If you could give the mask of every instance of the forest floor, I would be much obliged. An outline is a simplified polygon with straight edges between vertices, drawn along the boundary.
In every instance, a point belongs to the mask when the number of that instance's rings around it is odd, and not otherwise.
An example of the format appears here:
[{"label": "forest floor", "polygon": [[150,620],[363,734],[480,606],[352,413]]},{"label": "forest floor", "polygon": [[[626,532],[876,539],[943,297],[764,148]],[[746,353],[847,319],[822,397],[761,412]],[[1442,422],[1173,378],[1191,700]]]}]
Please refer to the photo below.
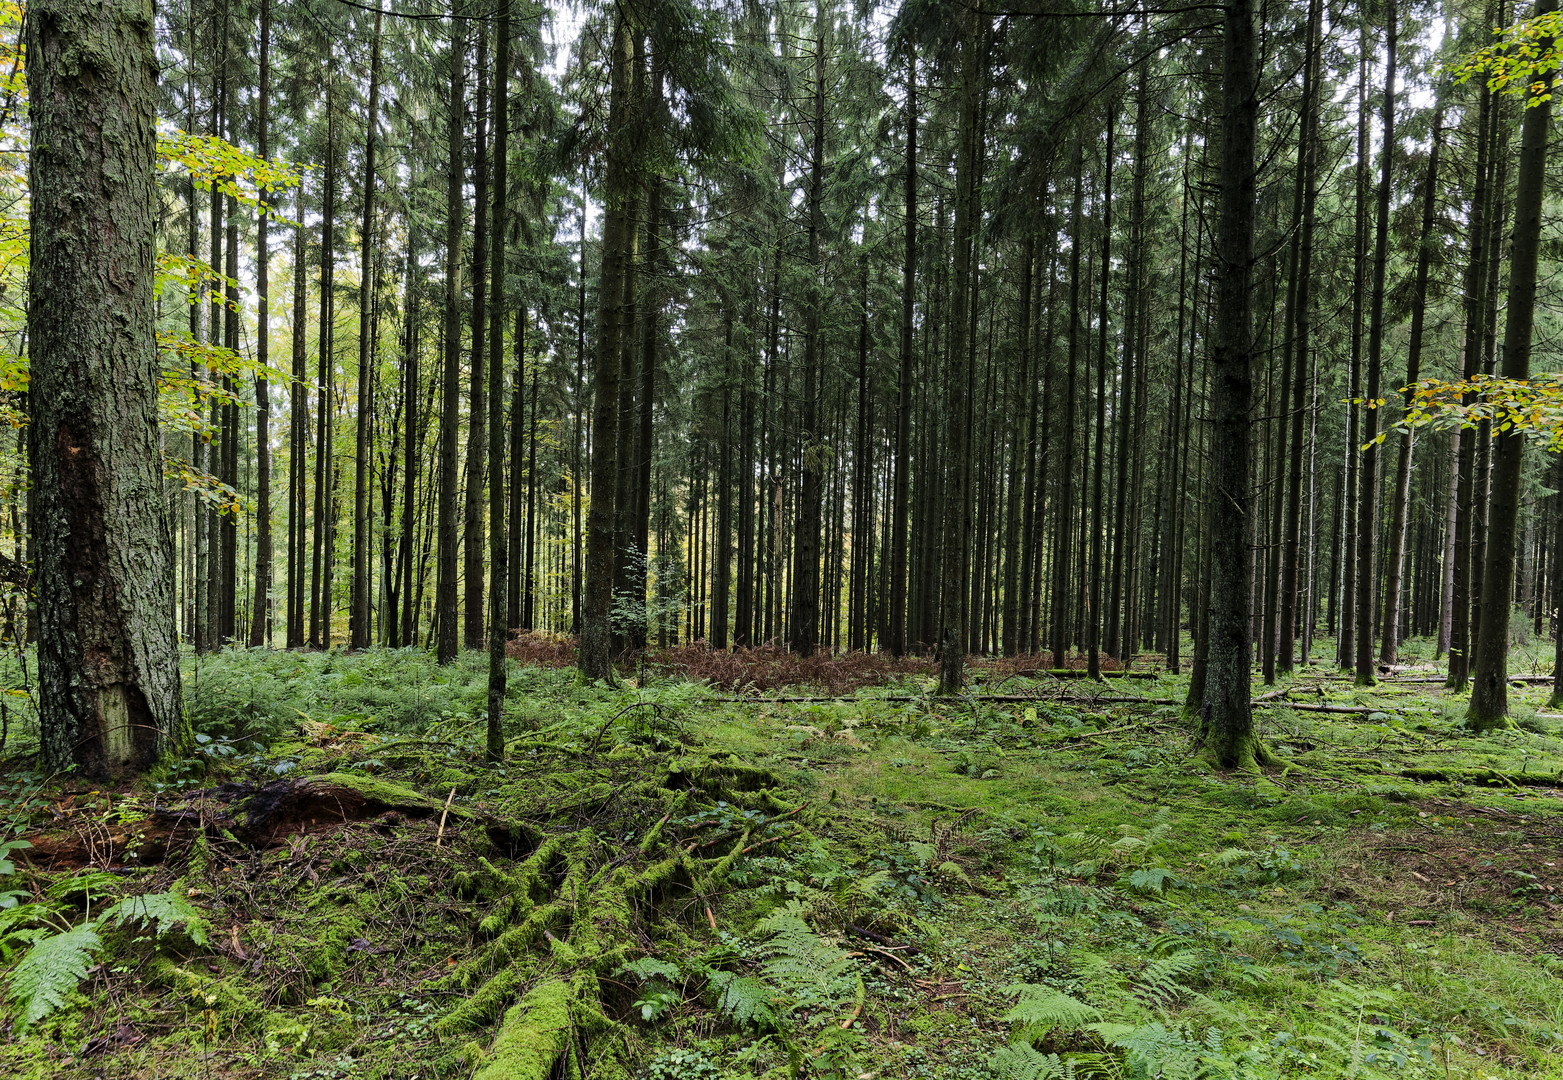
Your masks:
[{"label": "forest floor", "polygon": [[973,696],[940,700],[926,671],[867,659],[820,661],[799,686],[776,657],[644,665],[618,689],[585,685],[540,654],[511,673],[505,763],[483,763],[485,658],[471,653],[446,670],[420,652],[375,650],[357,655],[236,651],[188,663],[185,686],[196,751],[142,784],[110,790],[35,775],[14,755],[0,778],[0,817],[32,843],[0,866],[0,962],[14,1002],[0,1028],[0,1075],[37,1078],[268,1077],[704,1078],[751,1077],[1563,1077],[1563,719],[1544,710],[1545,685],[1515,691],[1520,729],[1473,737],[1427,669],[1360,691],[1316,667],[1287,682],[1258,712],[1265,737],[1287,766],[1260,776],[1215,773],[1200,763],[1179,707],[1187,677],[1088,681],[979,662]]}]

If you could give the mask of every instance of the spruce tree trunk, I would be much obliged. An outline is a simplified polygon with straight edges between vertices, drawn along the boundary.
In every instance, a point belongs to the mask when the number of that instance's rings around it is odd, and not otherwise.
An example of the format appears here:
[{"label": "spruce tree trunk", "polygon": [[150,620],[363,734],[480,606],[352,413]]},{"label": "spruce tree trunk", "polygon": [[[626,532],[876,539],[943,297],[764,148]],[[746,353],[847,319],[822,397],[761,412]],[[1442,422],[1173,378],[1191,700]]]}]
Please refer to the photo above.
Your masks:
[{"label": "spruce tree trunk", "polygon": [[914,368],[914,304],[916,279],[917,171],[917,76],[915,47],[909,46],[907,69],[906,124],[906,158],[904,168],[904,225],[901,312],[898,371],[890,550],[889,620],[889,650],[894,657],[905,656],[908,647],[907,634],[909,497],[911,456],[911,421]]},{"label": "spruce tree trunk", "polygon": [[[269,382],[262,373],[256,375],[256,442],[257,458],[256,563],[251,622],[247,643],[254,648],[269,645],[272,626],[270,598],[272,581],[273,547],[271,525],[271,452],[269,433],[271,407]],[[263,372],[269,361],[269,252],[267,238],[269,192],[262,195],[257,220],[257,317],[256,359]],[[263,159],[269,156],[270,36],[270,0],[261,0],[257,134],[258,154]]]},{"label": "spruce tree trunk", "polygon": [[[1074,466],[1078,361],[1084,338],[1080,315],[1081,279],[1081,250],[1084,245],[1078,241],[1071,243],[1067,341],[1068,361],[1064,398],[1060,406],[1064,427],[1056,484],[1057,505],[1052,603],[1051,662],[1054,667],[1066,667],[1070,615],[1069,592],[1072,586],[1070,532],[1073,522],[1073,499],[1076,476]],[[1077,138],[1073,160],[1074,188],[1072,201],[1070,235],[1077,238],[1082,236],[1084,176],[1083,137]]]},{"label": "spruce tree trunk", "polygon": [[474,199],[469,376],[469,402],[463,516],[463,648],[476,650],[484,646],[484,488],[486,476],[486,389],[487,275],[489,255],[489,165],[487,141],[488,105],[488,37],[486,20],[480,20],[476,53],[475,84],[476,106],[473,175]]},{"label": "spruce tree trunk", "polygon": [[465,94],[465,20],[453,16],[451,30],[447,134],[448,140],[446,230],[444,260],[444,328],[439,463],[437,573],[434,617],[437,661],[447,665],[455,660],[459,644],[457,576],[457,557],[460,540],[457,503],[461,322],[461,240],[464,197],[463,132]]},{"label": "spruce tree trunk", "polygon": [[[1398,35],[1398,15],[1396,0],[1386,0],[1386,69],[1383,99],[1381,177],[1376,200],[1375,242],[1370,307],[1366,399],[1375,403],[1381,394],[1385,291],[1388,256],[1388,233],[1395,130],[1395,85]],[[1355,683],[1359,686],[1370,686],[1376,683],[1373,649],[1374,605],[1377,595],[1375,528],[1378,518],[1378,408],[1363,408],[1361,440],[1364,445],[1359,471],[1358,526],[1356,553]]]},{"label": "spruce tree trunk", "polygon": [[319,312],[317,414],[315,437],[316,454],[313,499],[311,591],[309,643],[318,648],[329,647],[331,611],[331,529],[327,519],[333,455],[330,437],[331,396],[334,343],[334,224],[336,185],[335,118],[332,88],[335,80],[328,79],[326,92],[327,150],[323,173],[324,186],[321,243],[321,307]]},{"label": "spruce tree trunk", "polygon": [[[1460,691],[1468,684],[1471,654],[1472,548],[1477,435],[1473,432],[1458,436],[1453,533],[1453,565],[1450,586],[1448,689]],[[1464,323],[1462,343],[1462,377],[1469,382],[1480,369],[1481,337],[1486,318],[1487,234],[1489,211],[1489,129],[1494,122],[1491,93],[1484,84],[1480,85],[1477,118],[1475,179],[1468,216],[1467,245],[1470,253],[1464,276]],[[1464,404],[1473,404],[1475,395],[1467,395]]]},{"label": "spruce tree trunk", "polygon": [[1093,680],[1101,677],[1100,658],[1104,618],[1102,612],[1103,595],[1104,483],[1104,464],[1107,453],[1107,436],[1105,424],[1106,380],[1109,328],[1108,296],[1111,277],[1112,187],[1117,104],[1109,104],[1104,160],[1104,189],[1102,199],[1102,253],[1098,319],[1098,345],[1096,366],[1095,425],[1095,452],[1092,470],[1092,497],[1089,533],[1089,576],[1085,631],[1085,648],[1088,674]]},{"label": "spruce tree trunk", "polygon": [[308,435],[306,330],[307,314],[306,255],[303,225],[304,184],[301,177],[296,201],[293,256],[293,328],[291,344],[291,383],[288,390],[290,414],[289,438],[288,537],[288,591],[285,644],[288,649],[302,648],[305,643],[304,621],[306,569],[308,475]]},{"label": "spruce tree trunk", "polygon": [[507,680],[506,668],[508,561],[505,478],[505,414],[503,350],[505,307],[505,245],[507,218],[508,160],[508,95],[511,51],[510,7],[501,5],[496,19],[496,55],[492,99],[494,118],[492,217],[489,280],[490,284],[488,382],[489,566],[491,576],[488,617],[487,756],[490,761],[503,761],[505,750],[503,715]]},{"label": "spruce tree trunk", "polygon": [[[1302,204],[1297,258],[1294,269],[1295,291],[1291,314],[1293,373],[1291,435],[1279,617],[1279,636],[1276,669],[1280,674],[1290,674],[1294,667],[1295,645],[1298,633],[1299,579],[1301,568],[1304,436],[1304,398],[1310,361],[1313,247],[1316,215],[1316,193],[1322,0],[1310,0],[1309,21],[1298,167],[1301,174]],[[1302,635],[1306,642],[1311,635],[1305,630]],[[1310,608],[1304,604],[1304,620]],[[1306,646],[1302,656],[1307,663]]]},{"label": "spruce tree trunk", "polygon": [[[1525,435],[1513,429],[1495,435],[1482,591],[1483,609],[1472,674],[1472,695],[1465,723],[1475,732],[1514,725],[1508,714],[1507,687],[1510,599],[1513,586]],[[1509,283],[1502,354],[1502,376],[1512,380],[1528,379],[1534,322],[1552,96],[1549,79],[1540,82],[1547,92],[1529,96],[1524,113],[1515,194],[1515,220],[1511,243]],[[1537,0],[1533,13],[1538,16],[1558,10],[1558,0]],[[1539,55],[1546,56],[1553,48],[1556,40],[1546,37],[1537,43]]]},{"label": "spruce tree trunk", "polygon": [[30,516],[37,587],[40,767],[51,774],[74,766],[83,777],[102,778],[144,770],[178,742],[181,730],[181,695],[174,607],[174,556],[163,481],[157,417],[159,362],[155,341],[154,260],[158,181],[155,108],[156,61],[152,7],[77,0],[36,0],[26,21],[30,115],[30,261],[27,342],[31,374],[32,478],[36,489]]},{"label": "spruce tree trunk", "polygon": [[[1388,567],[1382,641],[1378,661],[1386,667],[1396,663],[1400,636],[1400,599],[1405,556],[1405,536],[1411,496],[1412,435],[1409,429],[1402,433],[1399,442],[1390,531],[1387,542]],[[1420,377],[1420,359],[1425,321],[1425,296],[1431,267],[1432,239],[1437,204],[1436,186],[1443,131],[1443,110],[1441,102],[1435,111],[1433,137],[1425,179],[1421,223],[1411,302],[1411,324],[1407,356],[1405,405],[1409,410],[1413,396],[1413,387]]]},{"label": "spruce tree trunk", "polygon": [[371,257],[374,250],[374,216],[379,98],[380,89],[382,12],[376,9],[372,46],[362,198],[363,208],[360,242],[359,334],[355,446],[354,528],[351,562],[350,647],[357,650],[370,645],[370,517],[371,423],[370,392],[372,357],[372,288]]},{"label": "spruce tree trunk", "polygon": [[621,8],[615,14],[610,59],[609,137],[604,182],[604,207],[596,346],[593,359],[595,390],[592,419],[591,500],[588,513],[578,666],[586,678],[614,681],[611,659],[615,524],[614,501],[618,460],[618,406],[625,285],[633,242],[633,223],[627,215],[637,181],[638,146],[631,98],[636,33]]},{"label": "spruce tree trunk", "polygon": [[1357,538],[1359,527],[1371,529],[1371,522],[1359,522],[1358,514],[1361,464],[1359,426],[1363,409],[1354,402],[1361,398],[1363,297],[1366,289],[1367,204],[1369,128],[1367,73],[1371,57],[1366,17],[1359,26],[1358,102],[1357,147],[1355,174],[1355,216],[1352,269],[1350,374],[1347,410],[1345,522],[1341,560],[1342,571],[1339,632],[1337,638],[1337,661],[1342,670],[1354,670],[1357,652],[1356,645]]},{"label": "spruce tree trunk", "polygon": [[1251,412],[1253,401],[1251,298],[1256,182],[1255,154],[1259,71],[1255,0],[1233,0],[1225,9],[1223,36],[1223,107],[1217,236],[1216,303],[1212,372],[1209,516],[1212,548],[1202,732],[1208,753],[1221,768],[1255,768],[1257,747],[1250,704],[1250,580],[1252,555],[1249,544]]},{"label": "spruce tree trunk", "polygon": [[940,693],[958,693],[964,684],[966,629],[965,592],[969,570],[969,546],[972,534],[972,516],[969,405],[972,361],[969,328],[977,193],[979,100],[982,90],[983,69],[982,52],[986,47],[985,16],[969,9],[961,12],[959,139],[956,168],[957,197],[953,239],[955,252],[949,339],[948,383],[945,414],[949,430],[944,444],[950,466],[944,518],[943,595],[940,642]]},{"label": "spruce tree trunk", "polygon": [[806,287],[804,310],[804,349],[800,433],[802,444],[802,461],[796,534],[790,648],[801,657],[811,657],[819,642],[820,542],[823,490],[823,448],[820,444],[818,391],[820,376],[820,319],[823,296],[821,241],[825,123],[825,3],[816,0],[812,141],[807,202],[810,279]]}]

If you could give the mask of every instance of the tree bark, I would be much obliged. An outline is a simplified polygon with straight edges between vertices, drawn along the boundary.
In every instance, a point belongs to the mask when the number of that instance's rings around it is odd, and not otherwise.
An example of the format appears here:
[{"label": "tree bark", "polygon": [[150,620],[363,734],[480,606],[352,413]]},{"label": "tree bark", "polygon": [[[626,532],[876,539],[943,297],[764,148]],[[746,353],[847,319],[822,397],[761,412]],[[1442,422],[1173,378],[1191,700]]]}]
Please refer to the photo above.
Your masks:
[{"label": "tree bark", "polygon": [[463,143],[465,54],[465,20],[454,16],[451,21],[450,63],[447,132],[448,139],[444,311],[444,361],[440,426],[437,575],[435,605],[436,656],[439,664],[453,663],[458,651],[457,555],[460,542],[457,505],[461,322],[461,242],[464,195]]},{"label": "tree bark", "polygon": [[1259,76],[1255,0],[1233,0],[1225,9],[1223,36],[1223,108],[1219,179],[1220,203],[1217,231],[1216,308],[1212,377],[1209,515],[1212,549],[1207,638],[1206,681],[1202,712],[1202,735],[1209,754],[1220,767],[1257,768],[1258,749],[1250,704],[1250,576],[1252,556],[1249,546],[1251,408],[1253,395],[1250,280],[1252,270],[1256,183],[1255,153]]},{"label": "tree bark", "polygon": [[[1482,593],[1484,608],[1472,674],[1472,696],[1465,723],[1475,731],[1514,726],[1508,715],[1507,682],[1510,600],[1513,584],[1525,435],[1513,429],[1495,435]],[[1538,83],[1546,92],[1528,96],[1522,122],[1501,372],[1506,379],[1525,380],[1529,375],[1546,175],[1547,147],[1552,109],[1551,83],[1549,78]],[[1536,0],[1535,17],[1558,10],[1558,0]],[[1549,55],[1556,41],[1546,37],[1537,43],[1539,56]]]},{"label": "tree bark", "polygon": [[[269,193],[262,193],[257,220],[257,323],[256,358],[260,368],[255,380],[257,469],[256,562],[251,622],[247,643],[254,648],[269,645],[272,624],[270,599],[272,580],[273,549],[271,525],[271,475],[272,465],[269,432],[271,407],[269,382],[264,374],[269,358],[269,252],[267,240]],[[271,15],[270,0],[262,0],[260,13],[257,139],[259,157],[269,157],[269,120]]]},{"label": "tree bark", "polygon": [[382,11],[376,9],[375,16],[366,123],[365,158],[362,195],[363,207],[360,241],[359,334],[355,446],[355,480],[350,627],[350,648],[361,649],[370,645],[370,548],[371,542],[369,505],[371,457],[371,422],[370,393],[372,358],[372,284],[371,259],[374,248],[374,215],[379,99],[380,88]]},{"label": "tree bark", "polygon": [[154,29],[151,6],[110,5],[89,0],[37,0],[26,23],[30,112],[30,261],[27,342],[31,368],[33,527],[38,607],[40,766],[48,773],[76,766],[82,776],[97,778],[146,769],[180,740],[182,719],[175,613],[172,535],[166,513],[157,418],[159,363],[155,342],[154,259],[157,198]]}]

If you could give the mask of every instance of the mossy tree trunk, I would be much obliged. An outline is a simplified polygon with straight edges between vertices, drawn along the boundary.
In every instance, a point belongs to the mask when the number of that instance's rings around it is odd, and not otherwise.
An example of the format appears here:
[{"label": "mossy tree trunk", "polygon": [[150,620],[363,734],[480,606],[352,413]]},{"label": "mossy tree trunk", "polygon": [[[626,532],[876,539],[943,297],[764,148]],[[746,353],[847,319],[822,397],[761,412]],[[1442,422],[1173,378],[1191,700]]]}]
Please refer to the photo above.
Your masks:
[{"label": "mossy tree trunk", "polygon": [[159,364],[154,335],[153,261],[156,198],[154,14],[152,4],[114,4],[83,0],[38,0],[28,16],[29,95],[31,104],[31,266],[27,331],[32,375],[34,514],[39,620],[39,694],[42,767],[50,772],[74,765],[93,778],[146,768],[173,744],[180,723],[181,699],[175,622],[172,536],[166,516],[157,415]]}]

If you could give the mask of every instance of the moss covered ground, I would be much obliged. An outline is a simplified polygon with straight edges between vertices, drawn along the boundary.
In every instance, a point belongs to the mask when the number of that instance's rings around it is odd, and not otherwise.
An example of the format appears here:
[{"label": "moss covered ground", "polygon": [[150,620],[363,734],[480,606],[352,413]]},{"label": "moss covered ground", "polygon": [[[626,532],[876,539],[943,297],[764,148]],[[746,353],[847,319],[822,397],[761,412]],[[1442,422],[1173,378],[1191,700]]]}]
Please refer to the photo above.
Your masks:
[{"label": "moss covered ground", "polygon": [[22,1077],[734,1078],[739,1077],[1563,1077],[1563,721],[1544,708],[1547,686],[1514,690],[1519,728],[1472,736],[1427,667],[1361,690],[1317,667],[1283,684],[1257,715],[1280,769],[1223,775],[1202,764],[1179,708],[1187,678],[1116,680],[1104,688],[1006,666],[960,701],[935,698],[932,678],[912,671],[834,698],[793,685],[753,697],[647,670],[617,689],[581,684],[569,668],[513,669],[504,763],[483,764],[484,659],[474,654],[443,670],[421,653],[378,650],[356,655],[240,652],[190,662],[185,681],[196,746],[145,783],[110,790],[29,774],[26,754],[10,759],[0,784],[6,817],[33,841],[0,884],[20,901],[0,921],[4,966],[121,896],[174,893],[199,909],[207,933],[114,927],[60,1005],[24,1029],[14,1006],[0,1029],[0,1075]]}]

